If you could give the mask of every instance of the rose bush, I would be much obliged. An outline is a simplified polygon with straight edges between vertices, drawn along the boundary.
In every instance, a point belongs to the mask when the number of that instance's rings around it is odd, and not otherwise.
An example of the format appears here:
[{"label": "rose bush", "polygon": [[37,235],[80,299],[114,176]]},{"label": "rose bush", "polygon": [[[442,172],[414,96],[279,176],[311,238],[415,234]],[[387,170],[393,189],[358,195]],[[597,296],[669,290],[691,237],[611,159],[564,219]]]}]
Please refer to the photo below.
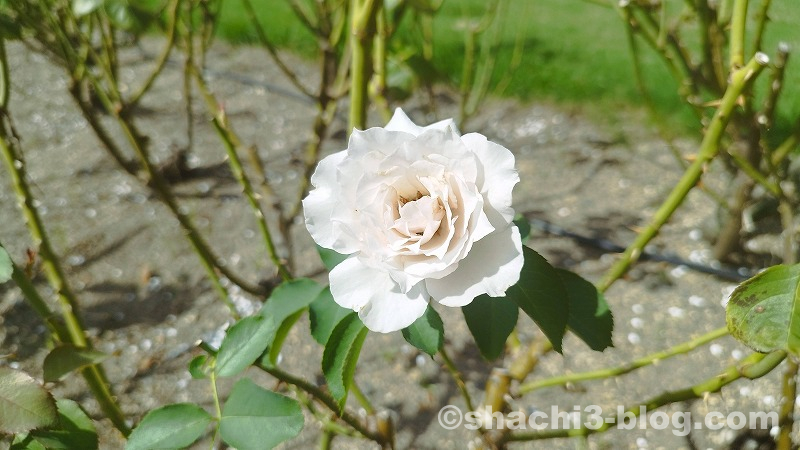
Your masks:
[{"label": "rose bush", "polygon": [[518,281],[523,264],[522,244],[519,231],[513,223],[512,189],[519,180],[513,153],[476,132],[461,136],[451,118],[422,128],[415,125],[400,108],[385,127],[353,131],[346,149],[322,159],[311,179],[313,188],[303,202],[306,226],[315,241],[321,246],[349,256],[330,272],[330,290],[338,305],[358,312],[361,319],[370,330],[389,333],[407,327],[423,314],[430,298],[446,306],[459,307],[468,304],[478,295],[501,296]]}]

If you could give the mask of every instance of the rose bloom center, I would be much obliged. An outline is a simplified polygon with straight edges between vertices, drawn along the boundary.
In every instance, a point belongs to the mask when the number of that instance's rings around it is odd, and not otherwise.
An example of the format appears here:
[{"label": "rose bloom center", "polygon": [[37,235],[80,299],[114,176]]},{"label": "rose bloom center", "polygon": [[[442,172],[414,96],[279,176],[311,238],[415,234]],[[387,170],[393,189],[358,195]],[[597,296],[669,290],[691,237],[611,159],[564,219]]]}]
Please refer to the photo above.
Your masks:
[{"label": "rose bloom center", "polygon": [[394,223],[391,228],[395,238],[392,247],[398,250],[405,250],[415,253],[419,252],[421,246],[429,242],[436,234],[446,213],[444,206],[440,198],[418,192],[416,196],[410,199],[398,195],[397,201],[393,208]]}]

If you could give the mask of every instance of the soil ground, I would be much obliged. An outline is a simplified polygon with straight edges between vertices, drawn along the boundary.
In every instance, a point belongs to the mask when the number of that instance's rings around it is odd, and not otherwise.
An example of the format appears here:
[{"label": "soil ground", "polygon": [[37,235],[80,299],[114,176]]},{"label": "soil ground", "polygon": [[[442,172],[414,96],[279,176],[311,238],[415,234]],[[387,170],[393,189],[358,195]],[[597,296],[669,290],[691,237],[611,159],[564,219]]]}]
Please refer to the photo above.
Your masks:
[{"label": "soil ground", "polygon": [[[186,369],[198,339],[218,340],[230,322],[228,311],[211,288],[197,259],[170,212],[137,180],[120,170],[105,152],[67,94],[66,75],[43,56],[15,43],[8,48],[12,82],[11,107],[43,218],[82,303],[82,315],[98,348],[113,355],[105,365],[123,410],[135,421],[151,409],[170,403],[192,401],[211,407],[208,381],[192,379]],[[552,105],[493,99],[488,101],[464,131],[478,131],[514,151],[522,180],[514,192],[517,211],[584,235],[627,244],[647,221],[680,175],[681,167],[668,145],[635,113],[616,113],[605,124],[592,123],[578,112]],[[643,262],[606,294],[615,317],[614,347],[597,354],[573,336],[566,337],[563,355],[548,354],[531,379],[615,366],[725,325],[723,302],[735,283],[666,263]],[[260,49],[217,44],[208,57],[212,86],[245,145],[254,144],[267,164],[267,175],[285,196],[298,181],[296,161],[310,132],[313,107],[299,100],[293,87]],[[369,336],[358,365],[357,381],[378,408],[396,412],[399,449],[465,449],[474,435],[463,427],[449,432],[436,423],[438,409],[447,404],[464,405],[450,376],[436,361],[418,354],[398,333]],[[247,204],[225,164],[225,153],[200,102],[196,101],[189,166],[216,168],[203,177],[175,185],[180,199],[225,262],[253,283],[273,275]],[[548,411],[555,404],[565,411],[596,404],[609,414],[622,405],[705,380],[750,352],[729,337],[690,353],[617,378],[537,391],[512,403],[515,409]],[[181,73],[177,65],[168,67],[144,100],[135,121],[149,138],[152,152],[162,163],[188,144]],[[0,286],[0,354],[14,355],[0,361],[40,377],[46,331],[14,286]],[[704,264],[712,264],[708,239],[716,233],[716,207],[706,194],[695,191],[650,247]],[[710,411],[774,411],[780,395],[779,369],[759,380],[738,382],[700,400],[663,409],[668,412],[691,410],[697,418]],[[536,230],[527,243],[555,265],[569,268],[596,281],[614,259],[614,255]],[[458,309],[441,308],[451,353],[478,400],[491,366],[480,358]],[[4,169],[0,169],[0,238],[15,260],[22,261],[31,242]],[[692,448],[687,438],[651,429],[613,430],[589,439],[589,448]],[[320,380],[321,348],[310,338],[305,317],[289,336],[282,356],[284,368],[312,380]],[[140,48],[123,51],[121,78],[134,90],[151,67],[161,41],[146,39]],[[317,275],[322,267],[303,225],[294,227],[295,245],[291,252],[299,275]],[[99,409],[77,376],[52,387],[55,395],[77,399],[97,418]],[[729,428],[691,431],[696,448],[726,448],[738,432]],[[309,416],[303,433],[281,448],[302,449],[315,447],[320,429]],[[709,188],[725,193],[728,177],[720,167],[712,167],[704,181]],[[99,420],[103,449],[122,448],[122,441],[105,420]],[[420,124],[434,119],[423,114],[424,98],[415,98],[402,106]],[[325,153],[344,148],[344,121],[337,120]],[[517,444],[517,448],[573,448],[577,443],[567,440]],[[260,300],[234,290],[237,306],[244,312],[256,310]],[[314,64],[289,57],[305,82],[314,82]],[[334,448],[375,448],[365,440],[343,437],[335,440]],[[527,343],[540,333],[530,320],[521,318],[519,338]],[[438,102],[440,117],[453,115],[456,105],[444,90]],[[684,157],[696,151],[697,141],[682,138],[673,144]],[[253,369],[245,374],[272,388],[276,382]],[[233,380],[221,381],[223,396]],[[207,439],[196,448],[209,448]]]}]

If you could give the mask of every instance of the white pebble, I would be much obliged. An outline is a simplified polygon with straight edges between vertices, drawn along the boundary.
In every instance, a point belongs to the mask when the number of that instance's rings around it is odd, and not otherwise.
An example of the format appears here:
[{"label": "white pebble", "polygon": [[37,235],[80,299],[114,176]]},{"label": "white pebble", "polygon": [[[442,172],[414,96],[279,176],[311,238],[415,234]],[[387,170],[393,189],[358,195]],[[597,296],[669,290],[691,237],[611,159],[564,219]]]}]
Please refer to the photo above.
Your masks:
[{"label": "white pebble", "polygon": [[698,229],[691,229],[689,233],[689,238],[694,241],[698,241],[702,239],[702,231]]},{"label": "white pebble", "polygon": [[636,439],[636,443],[637,447],[642,448],[646,448],[648,447],[648,443],[647,439],[643,437],[640,437]]},{"label": "white pebble", "polygon": [[751,393],[752,392],[750,387],[746,386],[744,386],[739,389],[740,396],[745,397],[749,396]]},{"label": "white pebble", "polygon": [[644,311],[644,307],[640,304],[635,304],[631,307],[633,313],[638,315],[643,313]]},{"label": "white pebble", "polygon": [[722,346],[718,344],[712,344],[709,348],[710,353],[714,356],[718,357],[722,355],[723,351],[724,350]]},{"label": "white pebble", "polygon": [[570,215],[571,213],[570,209],[566,207],[562,207],[557,211],[557,215],[560,217],[566,217]]},{"label": "white pebble", "polygon": [[740,360],[744,357],[744,354],[741,350],[737,349],[736,349],[731,352],[731,357],[735,360],[739,361]]},{"label": "white pebble", "polygon": [[763,403],[768,407],[771,407],[776,405],[776,400],[774,396],[772,395],[767,395],[762,398]]},{"label": "white pebble", "polygon": [[680,278],[687,274],[689,270],[686,266],[682,265],[680,265],[670,270],[670,275],[674,278]]},{"label": "white pebble", "polygon": [[638,329],[642,329],[644,325],[644,321],[640,318],[639,317],[635,317],[630,320],[631,327]]},{"label": "white pebble", "polygon": [[705,298],[699,296],[693,295],[689,297],[688,301],[689,301],[690,305],[697,307],[702,307],[706,305],[706,301]]},{"label": "white pebble", "polygon": [[683,309],[678,307],[673,306],[668,308],[668,312],[671,316],[676,318],[680,318],[684,317],[685,313]]},{"label": "white pebble", "polygon": [[631,344],[635,345],[637,345],[641,342],[641,338],[637,333],[633,332],[632,332],[627,335],[628,340]]}]

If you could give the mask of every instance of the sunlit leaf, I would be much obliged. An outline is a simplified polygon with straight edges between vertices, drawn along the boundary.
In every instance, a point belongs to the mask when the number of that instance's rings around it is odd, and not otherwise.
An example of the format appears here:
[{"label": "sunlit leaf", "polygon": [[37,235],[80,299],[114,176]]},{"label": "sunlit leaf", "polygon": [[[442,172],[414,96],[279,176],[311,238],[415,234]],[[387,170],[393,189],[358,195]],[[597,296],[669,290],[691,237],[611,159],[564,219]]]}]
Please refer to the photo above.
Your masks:
[{"label": "sunlit leaf", "polygon": [[340,322],[334,329],[324,348],[322,363],[322,369],[331,395],[337,400],[340,410],[344,406],[350,386],[353,380],[355,369],[360,352],[368,331],[359,318],[356,313],[351,313]]},{"label": "sunlit leaf", "polygon": [[203,435],[208,425],[213,419],[206,411],[197,405],[186,403],[169,405],[150,411],[133,431],[129,437],[125,449],[130,450],[175,449],[186,448]]},{"label": "sunlit leaf", "polygon": [[270,391],[257,385],[247,378],[238,381],[232,390],[223,408],[220,426],[220,433],[223,440],[228,444],[240,450],[269,450],[282,442],[297,436],[304,426],[304,419],[300,406],[295,400]]},{"label": "sunlit leaf", "polygon": [[49,392],[31,377],[23,372],[3,367],[0,367],[0,433],[13,434],[27,432],[34,429],[56,425],[58,421],[58,416],[55,402]]},{"label": "sunlit leaf", "polygon": [[310,323],[311,333],[314,339],[322,345],[326,344],[333,330],[343,318],[354,312],[352,310],[341,307],[335,302],[331,294],[329,287],[326,287],[310,305]]},{"label": "sunlit leaf", "polygon": [[507,297],[512,300],[530,317],[534,320],[550,341],[556,351],[560,353],[562,349],[563,336],[566,330],[569,316],[569,296],[556,270],[540,255],[530,248],[523,246],[524,262],[519,281],[516,285],[507,290]]},{"label": "sunlit leaf", "polygon": [[603,295],[593,284],[574,273],[563,269],[556,269],[569,297],[569,309],[568,328],[594,350],[600,351],[613,346],[612,338],[613,326],[613,316]]},{"label": "sunlit leaf", "polygon": [[251,365],[260,357],[274,337],[277,328],[272,318],[257,315],[244,318],[232,326],[221,343],[217,356],[215,370],[219,377],[232,376],[238,374]]},{"label": "sunlit leaf", "polygon": [[76,402],[68,399],[58,399],[56,403],[60,421],[56,428],[35,430],[30,433],[30,437],[34,439],[48,449],[60,449],[71,450],[75,449],[86,450],[96,450],[98,446],[98,437],[93,422]]},{"label": "sunlit leaf", "polygon": [[43,368],[44,380],[48,382],[54,382],[59,380],[71,372],[93,364],[97,364],[108,358],[108,354],[91,349],[77,347],[70,344],[62,344],[51,351],[45,358],[43,364]]},{"label": "sunlit leaf", "polygon": [[319,295],[323,288],[319,283],[309,279],[297,279],[283,283],[275,289],[260,311],[260,315],[271,318],[275,323],[279,325],[274,338],[269,344],[269,364],[275,364],[283,342],[293,326],[306,309]]},{"label": "sunlit leaf", "polygon": [[488,360],[493,360],[500,356],[504,351],[506,340],[517,324],[519,309],[514,302],[504,297],[490,297],[484,294],[477,297],[470,303],[462,307],[462,311],[469,329],[473,336],[482,356]]},{"label": "sunlit leaf", "polygon": [[727,327],[733,336],[756,351],[765,353],[777,350],[785,350],[800,357],[800,263],[790,266],[780,265],[769,268],[738,286],[731,295],[726,308]]},{"label": "sunlit leaf", "polygon": [[9,450],[48,450],[44,445],[37,441],[34,437],[26,433],[16,434]]},{"label": "sunlit leaf", "polygon": [[402,330],[402,334],[407,342],[422,351],[432,356],[440,350],[444,343],[444,327],[441,318],[434,308],[429,304],[424,314],[408,327]]}]

